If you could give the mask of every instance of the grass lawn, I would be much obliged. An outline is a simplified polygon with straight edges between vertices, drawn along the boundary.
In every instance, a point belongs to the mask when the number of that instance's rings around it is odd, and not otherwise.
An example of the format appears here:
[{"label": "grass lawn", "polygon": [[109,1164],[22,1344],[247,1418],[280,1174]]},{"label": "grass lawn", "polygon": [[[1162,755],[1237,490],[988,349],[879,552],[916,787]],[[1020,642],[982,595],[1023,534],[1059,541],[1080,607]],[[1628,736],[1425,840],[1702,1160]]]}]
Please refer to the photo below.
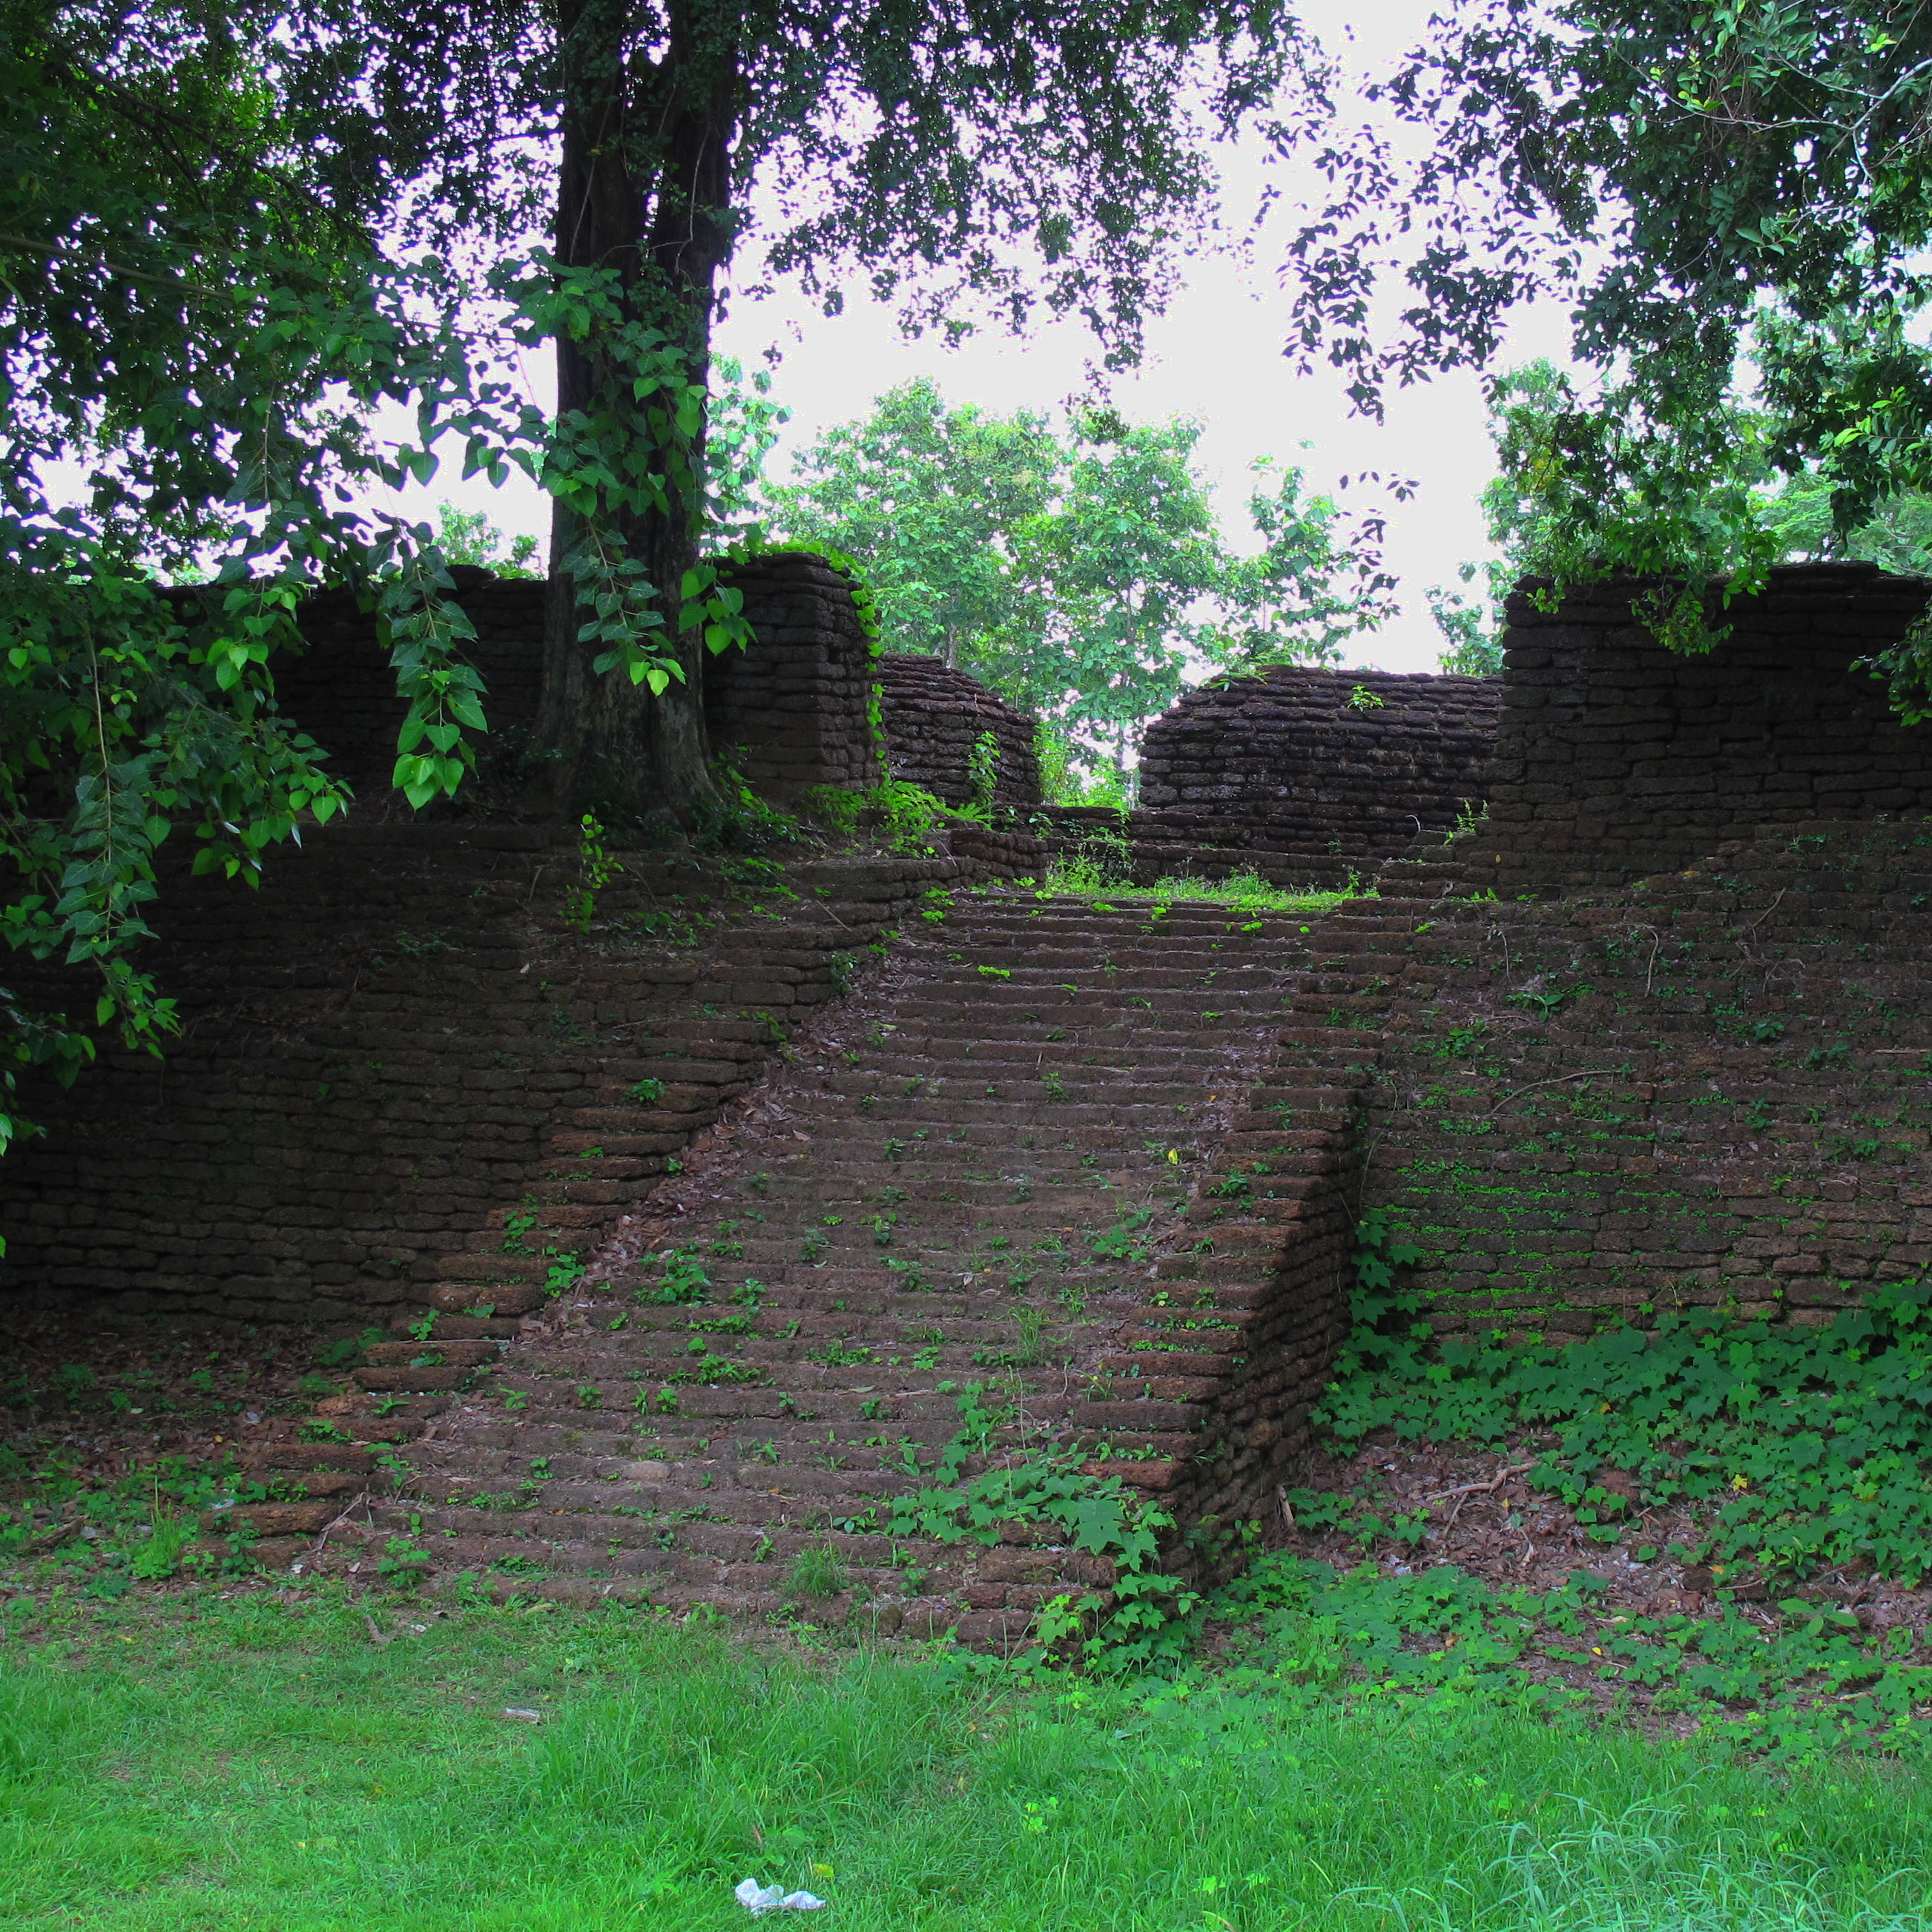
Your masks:
[{"label": "grass lawn", "polygon": [[1508,1932],[1765,1932],[1932,1923],[1932,1809],[1917,1774],[1880,1762],[1778,1772],[1577,1717],[1316,1679],[1298,1664],[1311,1633],[1279,1619],[1244,1669],[1171,1686],[1018,1685],[927,1656],[870,1654],[662,1622],[632,1612],[439,1604],[249,1582],[135,1592],[113,1602],[16,1598],[0,1619],[0,1925],[124,1932],[358,1932],[738,1927],[749,1922],[730,1887],[746,1875],[822,1894],[824,1927],[1010,1932],[1258,1932],[1454,1928]]}]

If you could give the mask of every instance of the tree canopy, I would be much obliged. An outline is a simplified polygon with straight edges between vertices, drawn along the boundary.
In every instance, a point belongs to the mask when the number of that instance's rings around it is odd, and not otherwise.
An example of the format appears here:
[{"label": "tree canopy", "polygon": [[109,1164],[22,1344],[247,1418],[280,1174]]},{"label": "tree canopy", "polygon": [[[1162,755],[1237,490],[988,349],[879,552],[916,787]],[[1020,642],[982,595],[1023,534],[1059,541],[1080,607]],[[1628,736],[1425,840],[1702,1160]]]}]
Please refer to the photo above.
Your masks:
[{"label": "tree canopy", "polygon": [[1238,552],[1225,541],[1195,457],[1203,426],[1185,419],[1135,426],[1106,408],[1079,409],[1063,422],[1024,412],[1001,418],[970,405],[950,410],[935,385],[922,379],[881,395],[868,417],[830,429],[797,456],[795,480],[766,491],[768,520],[782,536],[824,544],[860,562],[877,596],[887,648],[946,656],[1043,721],[1076,766],[1110,765],[1109,786],[1120,790],[1142,727],[1172,702],[1186,677],[1279,662],[1330,662],[1343,643],[1386,615],[1390,584],[1362,532],[1346,528],[1334,501],[1308,492],[1300,470],[1262,465],[1246,502],[1256,542]]},{"label": "tree canopy", "polygon": [[[702,552],[706,524],[728,521],[766,422],[754,390],[722,421],[710,394],[710,332],[735,250],[766,217],[760,273],[797,276],[835,308],[851,272],[902,298],[910,322],[954,329],[1044,309],[1085,316],[1109,358],[1128,360],[1184,248],[1214,220],[1210,140],[1293,96],[1304,52],[1293,20],[1266,4],[1156,0],[1131,21],[1084,0],[1016,10],[996,0],[937,13],[899,1],[858,7],[481,4],[311,0],[274,8],[17,0],[1,8],[0,420],[8,443],[0,557],[9,598],[0,629],[0,784],[9,880],[0,932],[34,955],[93,967],[101,988],[92,1021],[0,1000],[0,1080],[34,1063],[73,1072],[102,1025],[150,1041],[172,1023],[167,1001],[132,962],[170,837],[197,841],[196,863],[253,880],[268,848],[346,804],[325,758],[276,708],[274,672],[302,592],[325,581],[358,585],[374,605],[408,705],[396,782],[416,806],[458,787],[486,716],[435,532],[359,508],[369,486],[432,475],[431,443],[454,428],[470,468],[526,467],[556,501],[555,582],[532,802],[686,814],[707,790],[696,659],[743,639],[742,620]],[[556,352],[560,408],[547,424],[493,378],[491,353],[512,342]],[[368,426],[388,406],[412,412],[414,440],[386,449]],[[168,594],[168,574],[212,578],[196,595]]]},{"label": "tree canopy", "polygon": [[[1924,252],[1932,209],[1923,131],[1932,76],[1932,16],[1904,0],[1821,7],[1621,0],[1544,7],[1526,0],[1456,0],[1378,96],[1414,134],[1361,130],[1326,157],[1336,192],[1297,239],[1292,344],[1348,368],[1360,402],[1372,410],[1384,386],[1456,364],[1487,365],[1516,304],[1552,296],[1573,306],[1576,357],[1596,375],[1552,416],[1538,488],[1539,563],[1572,581],[1616,569],[1677,579],[1682,590],[1653,602],[1650,616],[1666,642],[1702,641],[1702,584],[1714,568],[1750,584],[1784,542],[1736,461],[1733,377],[1747,355],[1754,370],[1762,461],[1778,474],[1819,478],[1839,536],[1869,526],[1892,498],[1932,486],[1932,358],[1915,326],[1930,292]],[[1897,663],[1902,700],[1924,682],[1922,645]],[[1370,323],[1388,290],[1402,291],[1400,325],[1384,338]]]},{"label": "tree canopy", "polygon": [[[434,593],[447,580],[426,533],[352,503],[358,485],[398,482],[427,463],[422,449],[381,451],[363,425],[385,404],[412,407],[424,440],[451,426],[501,440],[522,420],[434,320],[436,284],[382,259],[370,225],[375,204],[313,163],[329,149],[268,68],[275,14],[154,7],[124,12],[15,4],[0,10],[0,853],[8,874],[0,932],[16,949],[94,969],[91,1015],[32,1012],[0,995],[0,1148],[14,1130],[6,1097],[23,1066],[48,1064],[68,1078],[92,1053],[94,1028],[150,1042],[172,1024],[172,1008],[130,958],[158,888],[159,850],[171,836],[194,843],[194,867],[254,880],[268,848],[346,802],[320,751],[278,710],[272,662],[294,644],[293,605],[320,577],[364,586],[376,604],[408,711],[397,779],[418,800],[453,788],[466,767],[465,731],[482,727],[477,678],[459,656],[464,623]],[[214,580],[194,595],[168,595],[161,578],[178,570]]]},{"label": "tree canopy", "polygon": [[[1932,575],[1932,496],[1910,490],[1889,496],[1864,520],[1847,530],[1837,524],[1831,480],[1815,465],[1786,476],[1768,454],[1776,424],[1761,411],[1731,400],[1721,406],[1723,465],[1712,464],[1718,487],[1707,500],[1673,506],[1671,516],[1711,568],[1744,580],[1762,562],[1832,559],[1866,561],[1902,574]],[[1501,372],[1492,383],[1490,427],[1499,468],[1480,496],[1493,555],[1461,568],[1462,583],[1485,586],[1479,602],[1438,586],[1427,594],[1444,640],[1444,669],[1480,674],[1501,668],[1504,601],[1525,578],[1546,572],[1562,554],[1566,535],[1550,527],[1563,512],[1564,436],[1581,405],[1571,379],[1545,360]],[[1599,507],[1640,525],[1645,507],[1634,493],[1626,502]]]}]

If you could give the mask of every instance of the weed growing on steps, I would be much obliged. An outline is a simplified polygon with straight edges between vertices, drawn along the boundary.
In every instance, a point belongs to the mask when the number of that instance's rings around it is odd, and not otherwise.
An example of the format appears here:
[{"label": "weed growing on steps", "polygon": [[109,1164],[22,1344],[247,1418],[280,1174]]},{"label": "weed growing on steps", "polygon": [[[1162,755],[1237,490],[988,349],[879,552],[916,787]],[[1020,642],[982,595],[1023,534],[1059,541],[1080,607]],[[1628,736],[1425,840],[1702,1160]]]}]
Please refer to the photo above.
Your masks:
[{"label": "weed growing on steps", "polygon": [[576,882],[565,891],[562,908],[564,922],[578,932],[588,934],[591,928],[599,895],[624,868],[621,862],[611,855],[604,843],[604,829],[592,814],[586,814],[581,820],[578,849],[578,875]]},{"label": "weed growing on steps", "polygon": [[982,1386],[970,1384],[956,1396],[962,1430],[940,1453],[939,1484],[894,1499],[886,1528],[892,1536],[997,1547],[1006,1528],[1016,1523],[1048,1530],[1054,1543],[1111,1563],[1115,1575],[1108,1592],[1064,1594],[1046,1606],[1034,1627],[1034,1649],[1020,1661],[1023,1670],[1042,1667],[1054,1652],[1076,1655],[1088,1667],[1109,1676],[1178,1665],[1187,1653],[1190,1614],[1201,1600],[1177,1578],[1157,1571],[1158,1534],[1174,1520],[1114,1474],[1092,1472],[1080,1451],[1050,1450],[1011,1460],[962,1482],[968,1462],[992,1450],[1000,1414],[984,1406]]},{"label": "weed growing on steps", "polygon": [[690,1305],[705,1303],[711,1298],[711,1280],[698,1257],[698,1243],[694,1240],[662,1251],[657,1258],[661,1269],[658,1280],[640,1286],[634,1293],[633,1300],[640,1305]]},{"label": "weed growing on steps", "polygon": [[1346,899],[1376,895],[1355,890],[1298,891],[1277,887],[1250,869],[1218,880],[1187,875],[1168,876],[1144,888],[1126,883],[1124,857],[1116,865],[1105,854],[1096,856],[1083,848],[1069,858],[1054,862],[1042,883],[1042,898],[1058,894],[1104,899],[1110,909],[1116,904],[1151,907],[1151,916],[1157,920],[1171,904],[1207,901],[1243,914],[1281,913],[1309,916],[1324,914]]}]

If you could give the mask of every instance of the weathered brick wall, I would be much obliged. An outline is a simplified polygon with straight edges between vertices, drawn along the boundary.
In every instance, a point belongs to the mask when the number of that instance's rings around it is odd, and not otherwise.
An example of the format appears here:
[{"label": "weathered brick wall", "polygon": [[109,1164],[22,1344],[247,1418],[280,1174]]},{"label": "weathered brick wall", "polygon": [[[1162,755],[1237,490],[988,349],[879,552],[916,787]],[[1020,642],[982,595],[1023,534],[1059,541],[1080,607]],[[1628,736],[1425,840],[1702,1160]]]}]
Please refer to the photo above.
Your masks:
[{"label": "weathered brick wall", "polygon": [[968,674],[949,668],[937,657],[888,653],[877,662],[881,712],[890,776],[928,790],[952,805],[968,804],[973,798],[970,760],[974,745],[989,731],[997,741],[999,752],[993,801],[1000,807],[1021,808],[1038,805],[1042,794],[1034,722]]},{"label": "weathered brick wall", "polygon": [[[1186,870],[1215,878],[1247,867],[1283,884],[1342,882],[1352,872],[1367,876],[1423,832],[1445,831],[1482,799],[1502,693],[1495,680],[1274,666],[1260,676],[1220,680],[1191,692],[1148,728],[1142,750],[1138,806],[1130,826],[1137,878]],[[1352,704],[1358,691],[1378,702]]]},{"label": "weathered brick wall", "polygon": [[1814,1321],[1856,1302],[1876,1280],[1916,1276],[1932,1264],[1931,999],[1922,968],[1932,938],[1932,821],[1902,823],[1828,821],[1764,830],[1646,889],[1611,889],[1528,902],[1442,899],[1386,940],[1370,1194],[1424,1250],[1418,1274],[1438,1331],[1587,1332],[1605,1320],[1683,1307]]},{"label": "weathered brick wall", "polygon": [[1522,592],[1509,601],[1504,683],[1508,696],[1488,778],[1491,861],[1499,891],[1612,883],[1694,862],[1756,825],[1829,818],[1858,818],[1932,806],[1932,730],[1900,725],[1879,680],[1850,668],[1856,658],[1895,640],[1926,606],[1925,581],[1885,575],[1870,565],[1843,564],[1780,567],[1763,595],[1740,599],[1721,614],[1732,634],[1704,657],[1670,653],[1630,617],[1629,583],[1601,585],[1545,614]]},{"label": "weathered brick wall", "polygon": [[1296,1004],[1337,1042],[1376,1041],[1366,1196],[1423,1250],[1415,1277],[1438,1331],[1565,1334],[1680,1307],[1816,1321],[1857,1301],[1874,1281],[1932,1267],[1931,1001],[1922,967],[1932,941],[1932,731],[1899,726],[1876,683],[1847,669],[1853,658],[1894,636],[1924,604],[1926,586],[1854,566],[1780,570],[1766,595],[1733,606],[1736,634],[1706,658],[1670,655],[1629,620],[1629,586],[1604,588],[1546,616],[1523,597],[1513,603],[1497,758],[1487,777],[1488,821],[1459,839],[1384,867],[1378,889],[1317,928],[1317,963]]},{"label": "weathered brick wall", "polygon": [[[776,553],[735,565],[726,580],[742,591],[756,644],[706,659],[704,686],[707,724],[715,748],[732,759],[762,794],[788,804],[811,786],[868,786],[880,770],[877,739],[868,718],[873,658],[846,578],[821,558],[806,553]],[[301,618],[308,652],[278,673],[283,709],[330,752],[332,767],[348,778],[369,805],[386,812],[394,802],[387,788],[404,710],[370,617],[348,592],[330,592],[310,599]],[[485,754],[508,766],[535,720],[541,692],[545,583],[458,568],[458,601],[477,632],[467,651],[484,676],[492,737]]]},{"label": "weathered brick wall", "polygon": [[[389,789],[398,733],[407,707],[397,695],[394,674],[376,640],[374,621],[350,592],[331,592],[310,598],[299,620],[306,650],[302,657],[278,663],[276,674],[280,707],[329,753],[329,768],[348,780],[370,811],[408,810]],[[459,566],[452,573],[458,586],[457,600],[476,628],[476,642],[464,647],[487,684],[484,709],[494,733],[517,749],[536,714],[542,675],[544,584],[527,579],[498,579],[488,572]]]},{"label": "weathered brick wall", "polygon": [[[758,866],[740,866],[737,886],[644,852],[622,853],[626,873],[601,896],[592,934],[574,933],[556,916],[575,855],[533,826],[366,824],[357,819],[311,835],[302,852],[280,854],[258,893],[211,880],[170,881],[149,963],[182,1006],[183,1034],[161,1060],[111,1052],[69,1092],[41,1088],[22,1097],[48,1133],[0,1161],[0,1226],[8,1238],[0,1307],[83,1300],[130,1313],[166,1310],[240,1319],[346,1319],[429,1299],[439,1280],[463,1278],[467,1250],[502,1246],[503,1217],[522,1202],[536,1210],[518,1270],[542,1280],[543,1247],[568,1253],[645,1192],[722,1104],[757,1078],[792,1012],[830,996],[874,934],[920,890],[970,874],[955,859],[798,860],[769,907]],[[21,990],[77,1002],[87,988],[53,978]]]},{"label": "weathered brick wall", "polygon": [[737,565],[728,580],[746,595],[745,612],[758,641],[748,652],[730,651],[708,660],[704,680],[707,724],[714,748],[735,761],[760,794],[787,805],[814,786],[863,788],[882,776],[878,745],[868,714],[876,663],[845,577],[821,558],[806,553],[777,553]]},{"label": "weathered brick wall", "polygon": [[1281,1537],[1279,1486],[1293,1481],[1310,1438],[1309,1420],[1347,1330],[1355,1215],[1364,1150],[1362,1102],[1371,1054],[1339,1054],[1324,1034],[1299,1027],[1286,1030],[1188,1212],[1190,1243],[1156,1264],[1155,1305],[1121,1330],[1102,1366],[1118,1374],[1188,1378],[1174,1392],[1193,1399],[1194,1438],[1184,1459],[1127,1476],[1154,1491],[1177,1522],[1167,1563],[1192,1582],[1217,1582],[1245,1561],[1249,1526],[1271,1543]]}]

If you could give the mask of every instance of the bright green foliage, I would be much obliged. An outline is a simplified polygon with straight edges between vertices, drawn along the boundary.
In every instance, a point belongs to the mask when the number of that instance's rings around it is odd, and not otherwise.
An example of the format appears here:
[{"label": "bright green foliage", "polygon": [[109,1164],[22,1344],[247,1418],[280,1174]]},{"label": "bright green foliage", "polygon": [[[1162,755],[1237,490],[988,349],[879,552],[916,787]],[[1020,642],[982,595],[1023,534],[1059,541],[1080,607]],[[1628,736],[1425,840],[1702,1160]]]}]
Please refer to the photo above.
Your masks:
[{"label": "bright green foliage", "polygon": [[[1480,674],[1499,670],[1504,599],[1525,576],[1550,573],[1568,580],[1587,580],[1612,508],[1604,502],[1585,508],[1576,493],[1589,487],[1568,470],[1564,445],[1580,403],[1573,382],[1546,361],[1503,373],[1492,385],[1490,422],[1500,470],[1480,495],[1490,539],[1499,554],[1484,566],[1462,566],[1462,581],[1486,579],[1488,617],[1459,594],[1434,586],[1426,594],[1448,646],[1442,661],[1444,670]],[[1932,572],[1932,498],[1914,490],[1888,499],[1865,522],[1843,532],[1834,525],[1832,483],[1815,467],[1783,476],[1767,453],[1774,425],[1762,412],[1730,401],[1724,407],[1725,470],[1721,488],[1670,511],[1674,524],[1695,533],[1703,564],[1712,571],[1748,573],[1766,562],[1834,557],[1868,561],[1909,575]],[[1652,597],[1647,608],[1660,634],[1683,641],[1704,635],[1702,613]],[[1626,488],[1618,512],[1632,532],[1654,524],[1657,508],[1640,488]]]},{"label": "bright green foliage", "polygon": [[1248,670],[1274,662],[1324,662],[1383,614],[1390,580],[1376,568],[1366,532],[1342,532],[1331,500],[1305,496],[1303,472],[1262,464],[1247,506],[1260,542],[1255,555],[1232,555],[1224,543],[1193,458],[1202,425],[1189,421],[1130,426],[1112,410],[1088,410],[1060,428],[1024,412],[1003,419],[971,406],[949,411],[935,386],[922,379],[881,396],[868,418],[831,430],[799,459],[800,480],[769,492],[775,529],[848,552],[864,568],[878,594],[886,648],[947,656],[1042,720],[1047,794],[1058,802],[1127,802],[1128,752],[1146,722],[1171,704],[1186,678],[1214,667]]},{"label": "bright green foliage", "polygon": [[656,1282],[641,1286],[634,1292],[634,1299],[642,1304],[685,1305],[702,1304],[710,1299],[711,1280],[698,1256],[698,1244],[694,1241],[662,1251],[659,1256],[660,1274]]},{"label": "bright green foliage", "polygon": [[1201,662],[1215,635],[1206,604],[1224,583],[1224,560],[1210,504],[1191,463],[1202,425],[1178,419],[1163,425],[1129,426],[1110,412],[1094,412],[1078,424],[1063,496],[1054,515],[1038,520],[1022,535],[1022,574],[1051,593],[1046,626],[1026,670],[1031,705],[1071,732],[1107,746],[1115,771],[1124,772],[1145,722],[1173,703],[1190,663]]},{"label": "bright green foliage", "polygon": [[1226,557],[1217,592],[1223,615],[1212,654],[1215,662],[1235,673],[1280,664],[1335,662],[1344,644],[1394,614],[1387,598],[1396,581],[1378,568],[1382,520],[1373,518],[1360,528],[1343,529],[1340,506],[1327,496],[1304,496],[1305,476],[1299,468],[1278,469],[1271,458],[1255,465],[1255,484],[1246,500],[1247,513],[1262,542],[1257,554]]},{"label": "bright green foliage", "polygon": [[800,797],[802,808],[850,836],[868,820],[875,824],[883,841],[896,850],[923,850],[932,835],[950,819],[962,814],[933,794],[904,781],[889,779],[862,790],[827,787],[812,788]]},{"label": "bright green foliage", "polygon": [[436,505],[436,541],[447,563],[486,568],[500,578],[532,579],[542,574],[530,567],[537,551],[537,538],[525,532],[508,540],[482,511],[465,512],[446,502]]},{"label": "bright green foliage", "polygon": [[1199,1599],[1178,1580],[1156,1570],[1160,1532],[1173,1520],[1115,1475],[1089,1474],[1081,1451],[1051,1451],[995,1465],[969,1480],[961,1480],[970,1460],[991,1450],[994,1419],[980,1402],[983,1390],[974,1384],[958,1397],[962,1430],[940,1453],[941,1484],[895,1499],[886,1526],[894,1536],[916,1536],[951,1545],[971,1540],[990,1549],[1000,1544],[1004,1524],[1038,1525],[1052,1543],[1110,1558],[1118,1570],[1107,1604],[1090,1594],[1060,1598],[1043,1612],[1034,1627],[1035,1661],[1056,1647],[1070,1648],[1091,1667],[1113,1673],[1175,1664],[1185,1654],[1185,1618]]},{"label": "bright green foliage", "polygon": [[1024,412],[1000,418],[972,406],[949,410],[935,385],[922,377],[880,396],[869,417],[831,428],[796,459],[796,481],[766,490],[771,526],[790,538],[831,545],[860,562],[877,601],[882,632],[892,650],[950,656],[977,675],[1000,682],[1004,661],[1042,622],[1034,591],[1018,575],[1012,550],[1017,532],[1052,504],[1064,465],[1064,450],[1045,418]]},{"label": "bright green foliage", "polygon": [[566,923],[584,935],[591,931],[598,896],[624,869],[622,862],[610,854],[604,843],[604,829],[592,814],[585,814],[580,822],[578,848],[578,880],[564,892],[562,914]]},{"label": "bright green foliage", "polygon": [[[1502,669],[1502,650],[1498,632],[1485,623],[1484,611],[1470,605],[1461,594],[1439,586],[1430,586],[1424,593],[1432,617],[1446,644],[1439,660],[1442,670],[1448,674],[1471,676],[1495,675]],[[1474,566],[1462,566],[1462,581],[1472,582],[1476,574]]]},{"label": "bright green foliage", "polygon": [[[1339,1578],[1325,1566],[1276,1558],[1216,1597],[1216,1616],[1275,1601],[1313,1616],[1336,1672],[1363,1672],[1389,1688],[1445,1687],[1515,1704],[1527,1694],[1561,1705],[1574,1693],[1526,1686],[1519,1663],[1542,1654],[1585,1664],[1603,1682],[1649,1688],[1660,1712],[1686,1712],[1736,1746],[1801,1760],[1844,1745],[1923,1755],[1932,1750],[1916,1639],[1906,1630],[1868,1640],[1851,1613],[1796,1594],[1816,1570],[1861,1562],[1912,1586],[1932,1570],[1932,1500],[1922,1471],[1932,1452],[1932,1283],[1888,1284],[1822,1328],[1662,1320],[1651,1334],[1622,1326],[1561,1348],[1448,1341],[1438,1350],[1396,1271],[1417,1256],[1373,1215],[1361,1223],[1354,1327],[1316,1420],[1344,1449],[1385,1428],[1403,1439],[1500,1447],[1534,1432],[1547,1442],[1525,1480],[1564,1502],[1599,1541],[1622,1542],[1629,1498],[1595,1482],[1606,1468],[1633,1476],[1652,1504],[1696,1506],[1706,1534],[1673,1558],[1710,1564],[1721,1578],[1756,1575],[1786,1592],[1773,1624],[1723,1602],[1714,1616],[1614,1617],[1598,1603],[1607,1585],[1583,1570],[1552,1594],[1491,1591],[1449,1564],[1393,1578],[1371,1568]],[[1369,1549],[1385,1540],[1420,1550],[1430,1514],[1384,1520],[1366,1499],[1302,1489],[1289,1494],[1298,1525],[1338,1528]]]},{"label": "bright green foliage", "polygon": [[[1910,1585],[1932,1570],[1932,1497],[1920,1474],[1921,1460],[1932,1456],[1932,1283],[1886,1284],[1866,1304],[1820,1328],[1718,1324],[1665,1316],[1650,1334],[1623,1326],[1558,1348],[1445,1342],[1437,1360],[1421,1354],[1423,1330],[1376,1332],[1370,1302],[1322,1413],[1327,1427],[1344,1443],[1387,1426],[1406,1438],[1496,1444],[1520,1430],[1546,1429],[1557,1438],[1529,1479],[1573,1504],[1618,1507],[1591,1483],[1599,1466],[1627,1470],[1656,1498],[1712,1504],[1707,1540],[1696,1553],[1727,1563],[1746,1557],[1798,1574],[1863,1557]],[[1373,1298],[1390,1314],[1412,1313],[1417,1303],[1406,1294]]]}]

